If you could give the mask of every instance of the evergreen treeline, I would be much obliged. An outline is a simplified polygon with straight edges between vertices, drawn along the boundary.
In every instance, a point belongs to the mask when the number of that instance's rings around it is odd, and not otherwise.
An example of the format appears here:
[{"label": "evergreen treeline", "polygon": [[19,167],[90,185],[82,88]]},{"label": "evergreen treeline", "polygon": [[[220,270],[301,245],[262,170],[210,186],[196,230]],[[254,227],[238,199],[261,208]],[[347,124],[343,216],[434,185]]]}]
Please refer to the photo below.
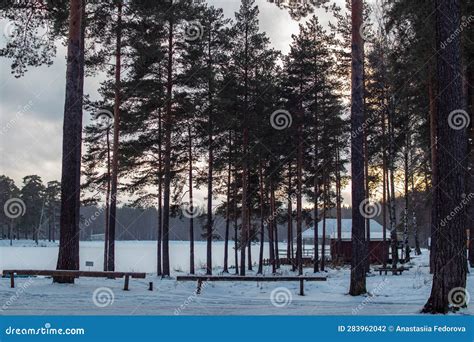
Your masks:
[{"label": "evergreen treeline", "polygon": [[36,241],[43,240],[55,241],[59,235],[60,197],[60,183],[56,181],[51,181],[44,184],[40,176],[34,175],[24,176],[21,188],[18,187],[12,179],[4,175],[0,175],[0,202],[3,206],[3,210],[0,213],[0,230],[2,239],[31,239]]}]

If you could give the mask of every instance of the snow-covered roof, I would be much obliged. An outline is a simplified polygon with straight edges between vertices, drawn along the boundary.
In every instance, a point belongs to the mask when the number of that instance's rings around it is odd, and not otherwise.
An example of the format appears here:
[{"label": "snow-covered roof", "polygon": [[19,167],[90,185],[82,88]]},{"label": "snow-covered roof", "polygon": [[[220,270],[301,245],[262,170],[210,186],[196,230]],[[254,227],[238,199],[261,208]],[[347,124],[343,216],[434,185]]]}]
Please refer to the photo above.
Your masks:
[{"label": "snow-covered roof", "polygon": [[[382,239],[383,233],[383,227],[376,221],[370,218],[370,232],[371,238],[378,239]],[[341,237],[344,239],[350,239],[351,237],[352,219],[341,219]],[[337,220],[333,218],[327,218],[326,221],[326,236],[330,236],[332,238],[337,238]],[[305,230],[302,234],[303,239],[312,239],[314,236],[314,227],[312,226]],[[322,220],[318,222],[318,237],[323,237],[323,222]],[[387,238],[391,237],[390,236],[390,232],[386,229]]]}]

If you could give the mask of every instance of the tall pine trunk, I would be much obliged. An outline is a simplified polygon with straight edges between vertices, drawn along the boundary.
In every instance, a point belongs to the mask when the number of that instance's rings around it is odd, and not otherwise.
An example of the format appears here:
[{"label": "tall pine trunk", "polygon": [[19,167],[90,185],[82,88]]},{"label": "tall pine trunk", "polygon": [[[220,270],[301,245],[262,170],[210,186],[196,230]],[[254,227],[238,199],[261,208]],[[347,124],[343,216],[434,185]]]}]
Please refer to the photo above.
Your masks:
[{"label": "tall pine trunk", "polygon": [[170,195],[171,173],[171,141],[172,119],[172,112],[173,72],[173,55],[174,51],[173,47],[174,35],[174,19],[172,15],[169,21],[168,44],[167,70],[166,93],[166,110],[164,123],[165,137],[164,166],[164,185],[163,208],[163,249],[163,276],[170,276],[169,242]]},{"label": "tall pine trunk", "polygon": [[227,183],[226,206],[226,222],[225,235],[224,258],[224,267],[223,272],[228,273],[228,255],[229,245],[230,223],[230,206],[231,188],[232,166],[232,135],[230,131],[229,136],[229,144],[228,167]]},{"label": "tall pine trunk", "polygon": [[[463,288],[463,294],[466,300],[468,295],[466,288],[467,260],[465,251],[466,237],[466,225],[465,206],[461,208],[461,212],[456,215],[451,214],[457,212],[464,199],[462,195],[465,191],[465,163],[467,155],[467,140],[466,127],[454,129],[452,115],[454,111],[465,110],[465,104],[462,90],[461,67],[461,43],[460,36],[455,34],[460,26],[460,0],[436,0],[436,36],[438,56],[437,65],[438,92],[437,103],[437,114],[438,158],[435,166],[439,176],[436,188],[436,200],[435,205],[437,213],[436,225],[439,231],[433,244],[437,247],[434,259],[434,271],[431,295],[422,311],[433,313],[446,313],[457,298],[453,296],[453,292]],[[441,48],[449,38],[450,42]]]},{"label": "tall pine trunk", "polygon": [[[85,2],[80,0],[71,0],[70,4],[66,78],[66,88],[64,112],[62,156],[61,197],[60,232],[60,240],[57,269],[62,270],[79,270],[79,244],[80,192],[81,146],[82,136],[82,115],[84,68],[84,18],[83,20]],[[53,281],[61,283],[74,283],[74,277],[55,277]]]},{"label": "tall pine trunk", "polygon": [[[252,214],[249,208],[248,217],[248,226],[249,228],[247,238],[247,245],[248,251],[247,255],[248,255],[247,259],[248,265],[248,270],[251,271],[252,269],[252,257],[251,248],[253,237],[254,236],[252,231],[251,230],[252,225],[251,224],[251,220]],[[250,171],[249,174],[248,179],[250,179]]]},{"label": "tall pine trunk", "polygon": [[325,271],[325,264],[326,256],[325,258],[326,246],[326,224],[327,202],[327,187],[326,182],[324,179],[323,192],[324,200],[323,198],[322,227],[322,236],[321,257],[321,271]]},{"label": "tall pine trunk", "polygon": [[107,153],[107,184],[106,188],[105,209],[105,221],[104,244],[104,260],[103,267],[104,271],[108,271],[108,242],[109,226],[110,204],[111,180],[111,160],[110,137],[110,127],[107,127],[106,135]]},{"label": "tall pine trunk", "polygon": [[[314,227],[314,231],[313,242],[314,252],[313,269],[314,273],[319,272],[319,236],[318,238],[319,232],[318,226],[319,220],[319,212],[318,208],[319,196],[319,192],[318,177],[317,173],[318,168],[317,157],[316,158],[315,168],[314,187],[314,202],[313,207]],[[315,156],[317,156],[316,149],[315,150]]]},{"label": "tall pine trunk", "polygon": [[193,165],[192,142],[192,130],[190,122],[188,125],[188,156],[189,162],[188,179],[189,185],[188,183],[189,189],[189,207],[191,214],[189,218],[189,226],[190,248],[190,274],[195,274],[194,259],[194,217],[193,192],[193,177],[192,173],[193,169]]},{"label": "tall pine trunk", "polygon": [[276,264],[274,238],[274,223],[276,214],[275,211],[275,199],[274,195],[275,193],[274,188],[273,179],[270,178],[270,219],[268,224],[269,238],[269,248],[270,262],[272,266],[272,273],[276,273]]},{"label": "tall pine trunk", "polygon": [[238,211],[237,190],[237,168],[234,168],[234,175],[233,194],[234,208],[233,206],[234,234],[234,244],[235,274],[238,275],[239,273],[239,266],[238,257],[239,259],[238,250]]},{"label": "tall pine trunk", "polygon": [[[303,181],[302,177],[303,152],[303,147],[302,118],[303,114],[302,111],[298,113],[297,136],[297,155],[296,168],[297,196],[296,219],[297,247],[297,256],[298,274],[301,275],[303,274],[303,257],[302,222],[302,189]],[[302,289],[300,289],[300,293],[302,293]]]},{"label": "tall pine trunk", "polygon": [[[420,247],[419,236],[416,218],[416,210],[414,203],[416,203],[415,198],[415,187],[414,172],[412,172],[411,175],[411,180],[412,204],[413,202],[412,209],[412,223],[414,236],[415,248],[415,254],[418,255],[422,255]],[[412,165],[413,163],[413,152],[410,157],[411,163]]]},{"label": "tall pine trunk", "polygon": [[407,127],[406,132],[407,137],[406,140],[406,144],[404,154],[404,205],[405,203],[404,210],[404,236],[403,234],[404,242],[404,263],[408,262],[410,257],[410,251],[408,237],[409,239],[409,178],[409,150],[410,146],[409,141],[409,131]]},{"label": "tall pine trunk", "polygon": [[386,234],[387,228],[387,159],[386,152],[387,148],[386,139],[386,114],[387,110],[384,108],[381,114],[382,138],[382,172],[383,184],[382,207],[382,219],[383,233],[382,231],[383,238],[382,242],[383,250],[383,268],[386,268],[387,264],[387,259],[388,255],[387,250],[387,238]]},{"label": "tall pine trunk", "polygon": [[159,133],[158,142],[158,205],[157,244],[157,276],[162,275],[162,225],[163,221],[162,198],[163,193],[162,184],[163,180],[162,151],[162,140],[163,136],[162,123],[162,113],[161,108],[158,111],[159,118],[158,119],[158,135]]},{"label": "tall pine trunk", "polygon": [[108,257],[107,261],[108,265],[108,271],[115,271],[115,243],[117,204],[118,171],[119,149],[120,116],[121,94],[121,55],[122,19],[122,0],[117,1],[117,17],[116,40],[115,63],[115,87],[114,120],[113,143],[111,190],[110,210],[109,219],[108,242]]},{"label": "tall pine trunk", "polygon": [[287,226],[287,258],[289,262],[293,263],[293,238],[292,215],[292,193],[291,189],[292,185],[292,165],[291,160],[288,164],[288,191],[287,214],[287,221],[288,219]]},{"label": "tall pine trunk", "polygon": [[[467,183],[468,190],[466,193],[470,194],[474,193],[474,66],[471,64],[468,69],[468,80],[469,112],[471,113],[470,128],[470,133],[469,158],[469,164],[468,185]],[[468,207],[468,226],[470,227],[469,232],[469,262],[470,266],[474,268],[474,205],[472,201]]]},{"label": "tall pine trunk", "polygon": [[262,160],[260,157],[259,162],[259,189],[260,211],[260,240],[259,261],[257,274],[263,274],[263,261],[264,249],[265,239],[264,241],[265,234],[264,229],[265,231],[265,220],[264,197],[264,190],[263,169]]},{"label": "tall pine trunk", "polygon": [[337,259],[340,259],[342,255],[342,204],[341,185],[340,162],[340,149],[338,140],[336,139],[337,146],[336,149],[336,213],[337,235],[337,240],[336,251]]},{"label": "tall pine trunk", "polygon": [[430,124],[431,161],[431,205],[430,228],[431,235],[430,252],[430,273],[434,273],[434,259],[436,251],[436,245],[433,243],[436,238],[437,230],[436,221],[437,223],[436,202],[437,202],[436,195],[436,190],[438,177],[436,165],[437,163],[437,116],[436,93],[436,82],[430,65],[429,70],[429,102]]},{"label": "tall pine trunk", "polygon": [[208,144],[208,166],[207,189],[207,215],[206,230],[207,244],[206,267],[206,273],[211,276],[212,273],[212,247],[213,225],[212,203],[213,191],[213,164],[214,160],[213,153],[213,126],[212,109],[210,106],[209,111]]},{"label": "tall pine trunk", "polygon": [[240,247],[241,253],[240,267],[241,267],[240,275],[244,276],[246,272],[246,251],[247,239],[249,234],[248,217],[248,155],[249,133],[248,123],[249,107],[248,81],[249,65],[248,55],[249,56],[248,26],[246,23],[245,32],[245,42],[244,51],[245,55],[244,86],[244,110],[243,121],[242,154],[242,226]]},{"label": "tall pine trunk", "polygon": [[389,117],[389,157],[389,177],[387,183],[390,190],[389,201],[390,224],[391,240],[392,262],[392,268],[396,268],[399,260],[398,251],[398,239],[397,235],[396,222],[396,204],[395,181],[395,150],[394,115],[394,109],[393,107]]},{"label": "tall pine trunk", "polygon": [[[369,177],[369,169],[368,142],[367,137],[368,135],[366,126],[364,126],[364,161],[365,185],[364,183],[366,194],[366,198],[368,202],[370,200]],[[366,244],[365,243],[366,263],[366,272],[370,272],[370,218],[366,217],[365,222]],[[364,98],[364,108],[366,107],[365,102],[365,95]]]},{"label": "tall pine trunk", "polygon": [[[351,272],[351,278],[349,294],[354,296],[366,293],[366,276],[364,259],[365,243],[365,220],[359,208],[361,203],[365,200],[364,167],[364,136],[360,134],[351,134],[351,168],[352,190],[352,249]],[[360,31],[361,26],[363,22],[363,0],[352,0],[352,81],[351,116],[351,132],[359,132],[363,131],[364,117],[364,86],[363,82],[364,74],[364,43]]]}]

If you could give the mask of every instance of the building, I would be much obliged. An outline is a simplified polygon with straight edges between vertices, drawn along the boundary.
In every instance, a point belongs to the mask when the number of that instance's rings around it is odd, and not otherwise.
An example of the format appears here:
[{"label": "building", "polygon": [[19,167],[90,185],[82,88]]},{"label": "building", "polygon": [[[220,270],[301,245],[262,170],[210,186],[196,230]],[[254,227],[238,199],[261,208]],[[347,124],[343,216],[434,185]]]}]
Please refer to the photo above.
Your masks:
[{"label": "building", "polygon": [[[383,263],[384,257],[388,259],[390,242],[390,231],[386,229],[386,245],[383,244],[383,227],[376,221],[370,218],[370,244],[369,248],[370,252],[370,263]],[[337,227],[337,220],[333,218],[326,219],[325,249],[327,258],[335,259],[337,255],[338,240]],[[341,250],[340,254],[344,262],[351,262],[351,257],[352,243],[351,239],[352,223],[352,219],[341,219]],[[302,233],[304,250],[313,250],[314,242],[314,227],[310,227]],[[319,251],[321,254],[321,250],[323,238],[323,220],[318,223],[318,239]]]}]

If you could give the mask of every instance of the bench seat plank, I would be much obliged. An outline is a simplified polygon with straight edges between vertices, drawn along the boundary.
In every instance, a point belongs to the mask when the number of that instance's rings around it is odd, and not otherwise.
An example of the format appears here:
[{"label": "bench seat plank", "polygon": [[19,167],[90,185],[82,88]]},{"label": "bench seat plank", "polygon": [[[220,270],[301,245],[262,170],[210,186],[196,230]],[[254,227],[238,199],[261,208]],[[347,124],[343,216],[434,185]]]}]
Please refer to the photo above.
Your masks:
[{"label": "bench seat plank", "polygon": [[63,276],[86,277],[105,277],[122,278],[128,275],[133,278],[138,278],[142,279],[146,278],[146,273],[130,272],[122,272],[100,271],[90,271],[68,270],[3,270],[3,274],[6,275],[13,273],[16,275],[26,275],[49,276]]},{"label": "bench seat plank", "polygon": [[209,281],[297,281],[301,280],[308,281],[326,281],[328,277],[304,276],[234,276],[206,275],[189,275],[185,276],[177,276],[177,281],[194,281],[198,280]]}]

